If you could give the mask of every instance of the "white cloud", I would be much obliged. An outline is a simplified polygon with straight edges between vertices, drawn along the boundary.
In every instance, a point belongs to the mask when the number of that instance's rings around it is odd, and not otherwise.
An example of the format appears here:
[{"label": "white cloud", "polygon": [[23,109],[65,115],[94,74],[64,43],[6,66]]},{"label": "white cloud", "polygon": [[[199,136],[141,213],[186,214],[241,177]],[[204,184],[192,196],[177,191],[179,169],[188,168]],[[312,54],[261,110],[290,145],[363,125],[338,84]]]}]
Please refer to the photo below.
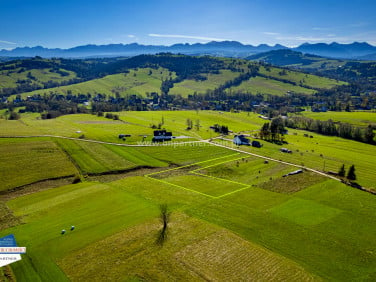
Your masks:
[{"label": "white cloud", "polygon": [[369,24],[366,22],[356,22],[358,23],[353,23],[348,25],[349,27],[358,28],[367,26]]},{"label": "white cloud", "polygon": [[273,36],[279,35],[281,33],[271,32],[262,32],[263,34]]},{"label": "white cloud", "polygon": [[135,38],[136,36],[132,34],[128,34],[130,35],[127,35],[127,37],[131,38]]},{"label": "white cloud", "polygon": [[328,27],[313,27],[312,30],[319,31],[326,31],[332,29]]},{"label": "white cloud", "polygon": [[168,38],[177,38],[194,39],[206,41],[225,41],[230,39],[216,38],[212,37],[196,36],[183,35],[171,34],[156,34],[152,33],[147,35],[151,37]]},{"label": "white cloud", "polygon": [[16,45],[17,43],[6,41],[0,40],[0,44],[5,44]]},{"label": "white cloud", "polygon": [[329,34],[326,36],[317,36],[319,37],[311,36],[279,36],[274,39],[281,40],[286,40],[298,42],[331,42],[336,41],[341,42],[345,42],[349,41],[349,38],[348,37],[344,37],[336,36],[333,34]]}]

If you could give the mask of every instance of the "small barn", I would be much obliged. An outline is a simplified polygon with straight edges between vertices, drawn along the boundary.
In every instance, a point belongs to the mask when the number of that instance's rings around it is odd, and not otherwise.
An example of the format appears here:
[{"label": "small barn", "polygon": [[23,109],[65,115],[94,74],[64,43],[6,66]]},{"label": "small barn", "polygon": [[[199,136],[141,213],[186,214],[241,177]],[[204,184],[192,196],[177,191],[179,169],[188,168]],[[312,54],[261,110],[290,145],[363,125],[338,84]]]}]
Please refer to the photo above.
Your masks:
[{"label": "small barn", "polygon": [[172,132],[168,132],[165,130],[155,130],[154,132],[154,136],[152,140],[152,142],[157,142],[170,141],[172,138]]},{"label": "small barn", "polygon": [[250,140],[248,139],[243,135],[235,135],[235,138],[234,136],[233,142],[234,144],[239,146],[242,145],[250,146]]}]

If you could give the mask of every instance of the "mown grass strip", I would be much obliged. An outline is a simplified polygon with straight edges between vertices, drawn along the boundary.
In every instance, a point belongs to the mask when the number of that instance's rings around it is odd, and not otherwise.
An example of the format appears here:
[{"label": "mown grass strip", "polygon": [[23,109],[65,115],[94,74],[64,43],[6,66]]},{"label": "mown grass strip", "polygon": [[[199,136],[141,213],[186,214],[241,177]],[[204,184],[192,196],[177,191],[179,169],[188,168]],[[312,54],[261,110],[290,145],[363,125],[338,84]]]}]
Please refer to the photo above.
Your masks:
[{"label": "mown grass strip", "polygon": [[144,176],[150,179],[152,179],[159,182],[166,184],[183,189],[191,192],[206,196],[207,197],[215,199],[217,197],[207,194],[191,189],[181,186],[176,184],[170,183],[166,181],[154,178],[147,175]]},{"label": "mown grass strip", "polygon": [[235,153],[227,156],[217,158],[191,164],[179,167],[166,170],[145,175],[145,177],[147,177],[158,181],[167,184],[186,190],[200,194],[215,199],[223,197],[237,192],[246,189],[250,188],[250,185],[246,185],[246,184],[226,179],[219,178],[217,177],[199,173],[196,171],[201,170],[207,168],[238,160],[244,158],[238,158],[229,160],[215,164],[200,168],[187,172],[198,176],[214,179],[223,182],[225,182],[243,186],[243,188],[232,191],[219,196],[215,196],[211,195],[192,189],[166,181],[152,177],[150,176],[160,174],[170,171],[178,170],[187,167],[198,165],[204,163],[237,155],[239,155],[239,153]]}]

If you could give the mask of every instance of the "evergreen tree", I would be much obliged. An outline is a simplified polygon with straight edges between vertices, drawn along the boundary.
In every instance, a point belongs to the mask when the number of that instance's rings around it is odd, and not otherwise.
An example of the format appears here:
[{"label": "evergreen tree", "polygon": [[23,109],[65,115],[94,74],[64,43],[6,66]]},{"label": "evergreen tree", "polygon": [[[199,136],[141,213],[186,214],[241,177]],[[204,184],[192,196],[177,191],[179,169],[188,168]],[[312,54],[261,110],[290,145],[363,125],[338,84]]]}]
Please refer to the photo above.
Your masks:
[{"label": "evergreen tree", "polygon": [[260,135],[261,139],[263,139],[268,140],[270,135],[270,123],[268,122],[266,123],[264,123],[260,131]]},{"label": "evergreen tree", "polygon": [[201,120],[197,119],[195,125],[197,131],[199,131],[200,127],[200,121]]},{"label": "evergreen tree", "polygon": [[365,131],[365,141],[370,144],[373,144],[374,142],[375,132],[374,134],[373,129],[371,125],[368,125],[368,126]]},{"label": "evergreen tree", "polygon": [[345,165],[343,164],[340,169],[338,173],[338,176],[343,177],[344,177],[346,173],[345,169]]},{"label": "evergreen tree", "polygon": [[350,180],[356,180],[355,167],[353,164],[349,169],[347,176],[347,179]]}]

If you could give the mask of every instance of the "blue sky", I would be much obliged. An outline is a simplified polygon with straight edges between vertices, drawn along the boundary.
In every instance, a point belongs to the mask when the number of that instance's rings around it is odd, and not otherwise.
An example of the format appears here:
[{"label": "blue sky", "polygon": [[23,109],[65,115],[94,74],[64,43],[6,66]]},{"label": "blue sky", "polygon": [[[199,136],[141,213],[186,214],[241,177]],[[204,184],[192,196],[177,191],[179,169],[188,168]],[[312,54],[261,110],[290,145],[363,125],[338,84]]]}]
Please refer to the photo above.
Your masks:
[{"label": "blue sky", "polygon": [[350,43],[354,41],[367,42],[376,46],[376,0],[229,0],[100,0],[0,0],[0,49],[12,49],[16,47],[40,45],[51,48],[66,48],[88,44],[133,43],[160,45],[171,45],[175,43],[190,43],[229,40],[233,40],[248,44],[256,45],[264,43],[271,45],[278,43],[288,46],[296,46],[306,42],[329,42]]}]

